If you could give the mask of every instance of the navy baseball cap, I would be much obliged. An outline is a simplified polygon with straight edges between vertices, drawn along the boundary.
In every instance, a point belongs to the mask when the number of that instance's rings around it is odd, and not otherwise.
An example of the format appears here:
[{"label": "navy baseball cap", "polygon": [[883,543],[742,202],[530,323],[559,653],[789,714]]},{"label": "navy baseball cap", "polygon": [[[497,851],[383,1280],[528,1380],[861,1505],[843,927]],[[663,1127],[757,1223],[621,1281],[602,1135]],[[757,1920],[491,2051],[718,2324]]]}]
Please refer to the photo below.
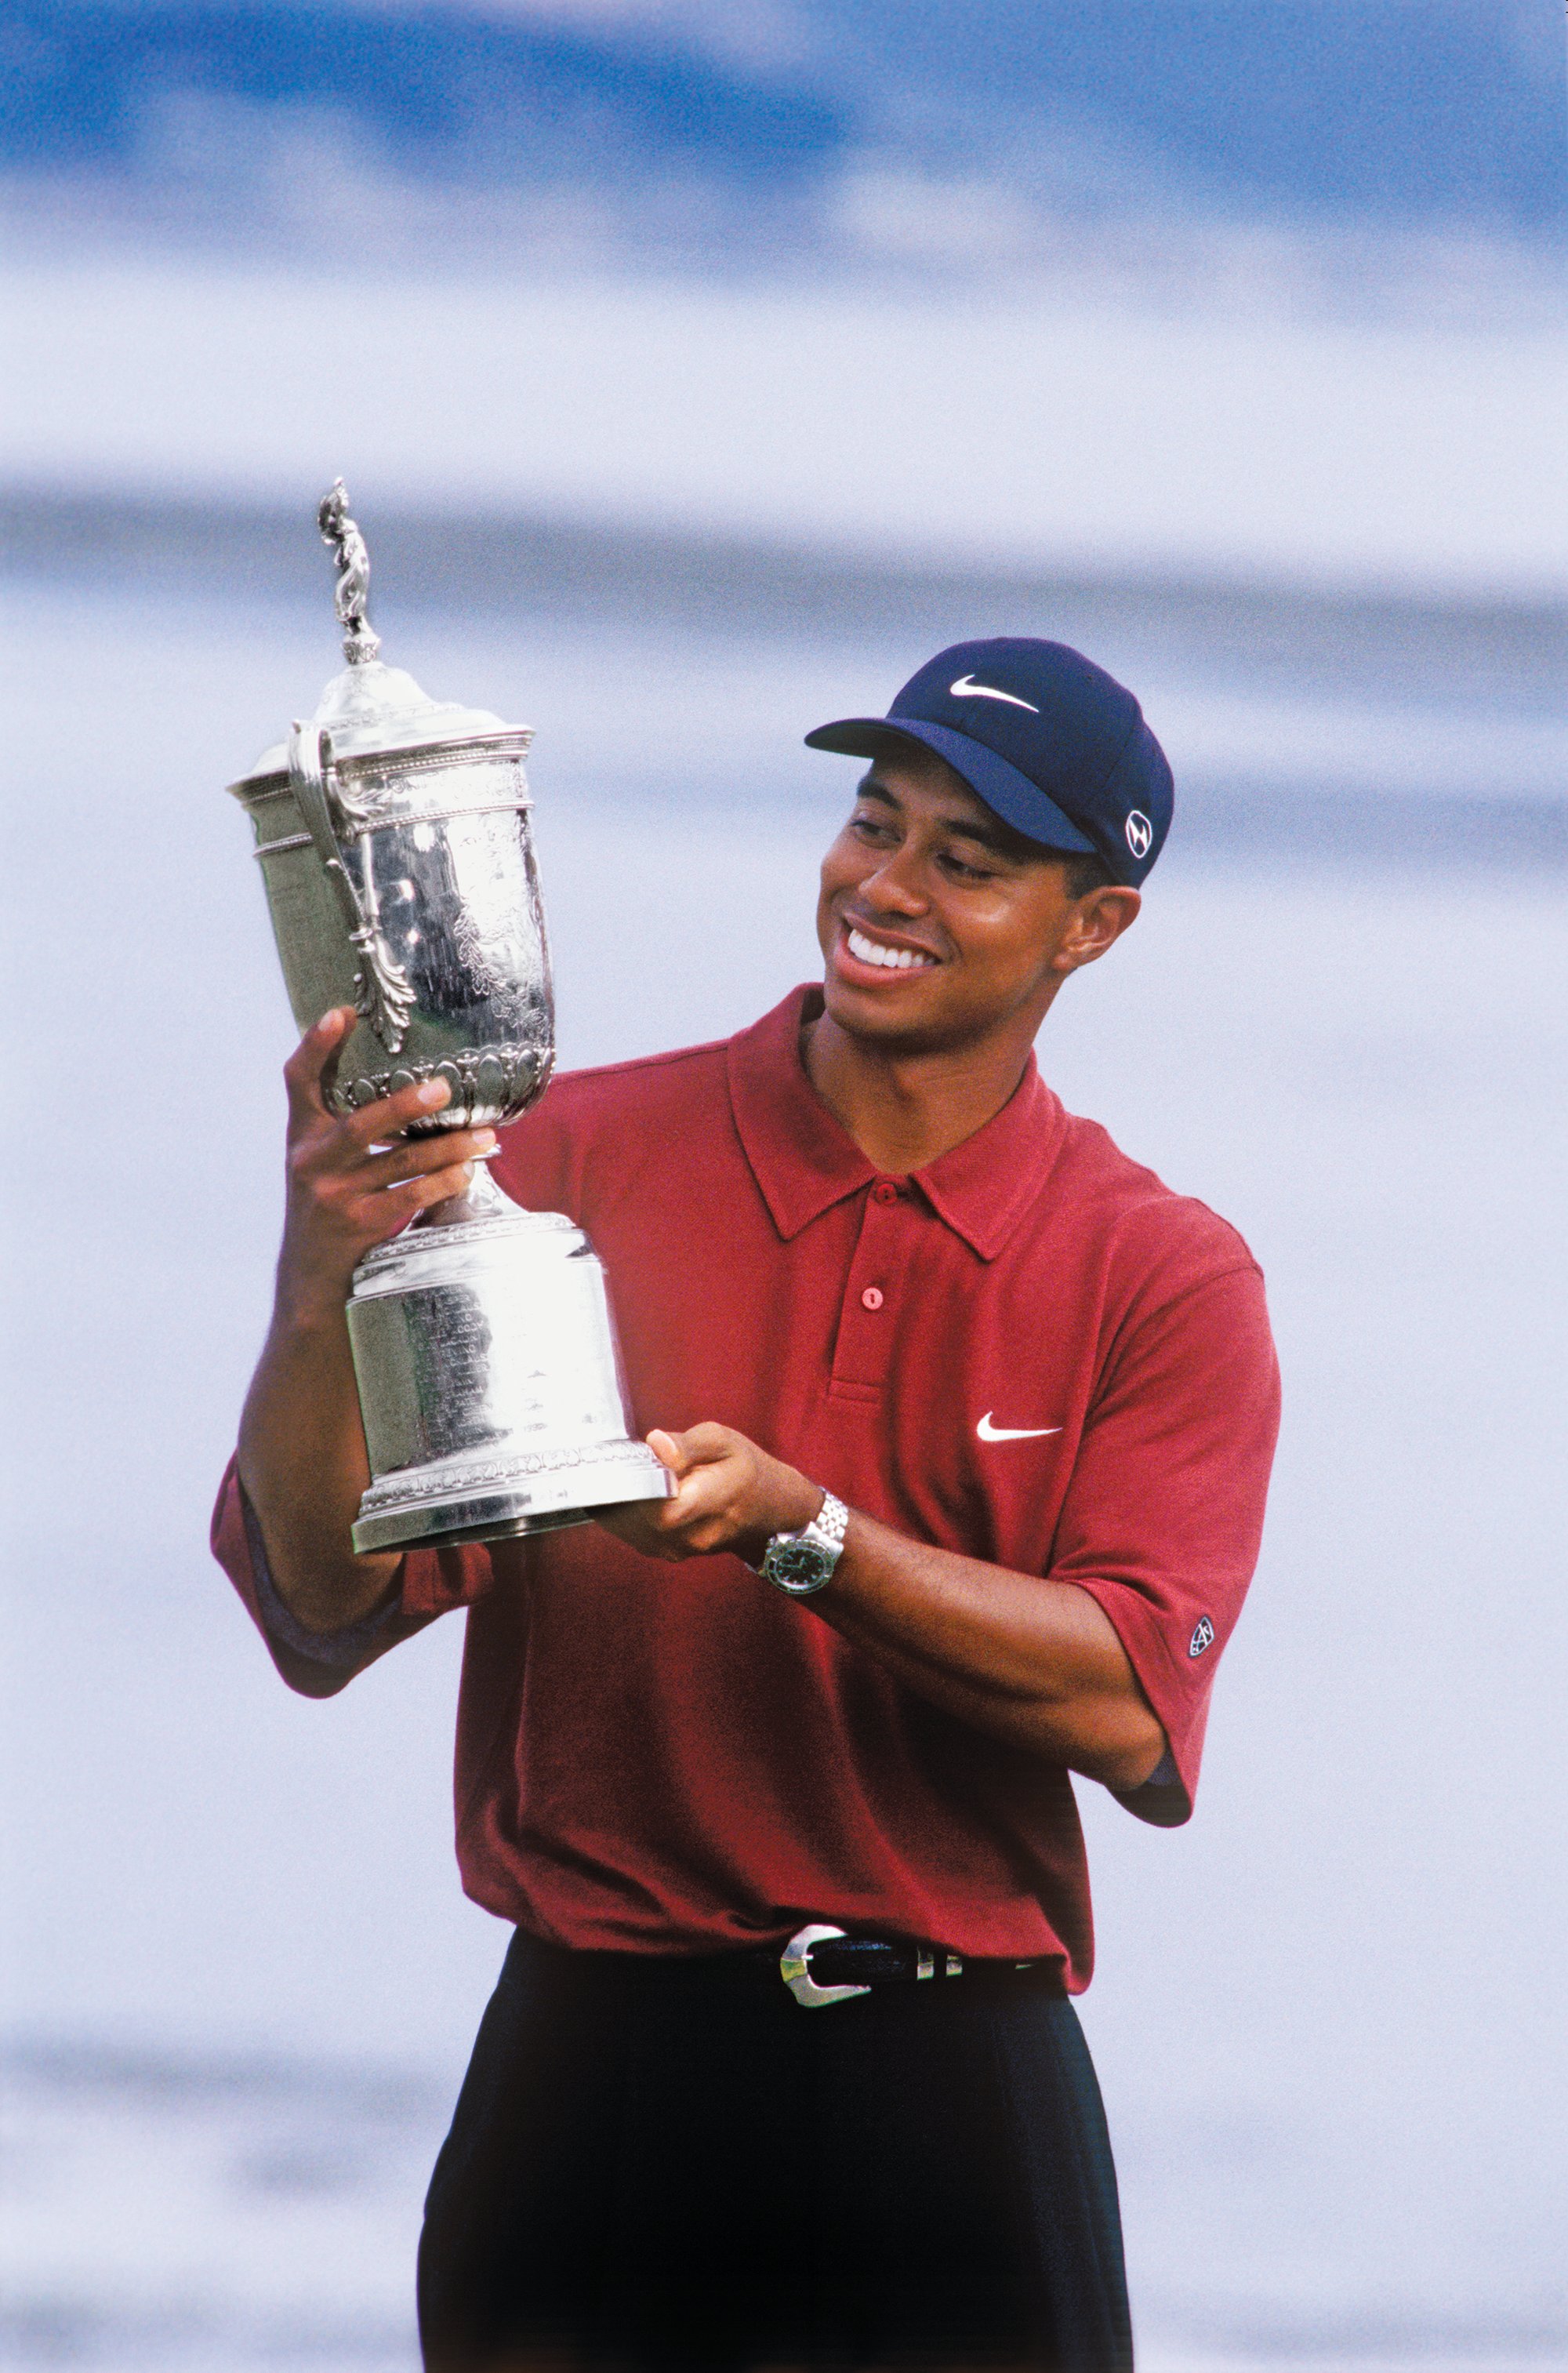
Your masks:
[{"label": "navy baseball cap", "polygon": [[1100,857],[1117,882],[1137,886],[1151,869],[1168,833],[1174,805],[1171,768],[1132,695],[1100,668],[1063,644],[1035,638],[996,637],[949,646],[921,668],[897,694],[886,717],[841,719],[806,735],[807,746],[859,756],[877,757],[892,735],[919,742],[943,758],[988,807],[1024,836],[1051,850]]}]

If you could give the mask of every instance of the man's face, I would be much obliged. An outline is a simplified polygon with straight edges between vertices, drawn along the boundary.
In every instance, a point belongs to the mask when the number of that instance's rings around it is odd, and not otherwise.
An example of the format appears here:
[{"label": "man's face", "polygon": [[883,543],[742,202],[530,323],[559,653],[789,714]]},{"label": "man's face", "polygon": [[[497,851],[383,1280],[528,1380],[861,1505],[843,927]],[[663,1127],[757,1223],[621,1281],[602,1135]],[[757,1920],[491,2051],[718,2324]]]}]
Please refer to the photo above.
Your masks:
[{"label": "man's face", "polygon": [[824,992],[827,1013],[847,1035],[916,1052],[958,1047],[1021,1025],[1031,1037],[1063,977],[1110,944],[1138,910],[1138,893],[1112,887],[1073,899],[1067,885],[1068,864],[1003,824],[939,757],[914,745],[890,744],[861,780],[853,813],[823,860],[817,928],[826,964]]}]

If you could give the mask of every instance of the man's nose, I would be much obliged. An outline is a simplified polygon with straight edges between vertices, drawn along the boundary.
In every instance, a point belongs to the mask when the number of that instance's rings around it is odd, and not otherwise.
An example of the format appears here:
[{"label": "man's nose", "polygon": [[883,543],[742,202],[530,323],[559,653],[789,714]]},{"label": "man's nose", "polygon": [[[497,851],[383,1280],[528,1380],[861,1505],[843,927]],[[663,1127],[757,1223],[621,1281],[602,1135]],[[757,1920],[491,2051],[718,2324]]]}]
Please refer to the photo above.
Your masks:
[{"label": "man's nose", "polygon": [[911,915],[924,912],[927,903],[918,861],[907,848],[889,854],[882,865],[858,886],[862,897],[883,912]]}]

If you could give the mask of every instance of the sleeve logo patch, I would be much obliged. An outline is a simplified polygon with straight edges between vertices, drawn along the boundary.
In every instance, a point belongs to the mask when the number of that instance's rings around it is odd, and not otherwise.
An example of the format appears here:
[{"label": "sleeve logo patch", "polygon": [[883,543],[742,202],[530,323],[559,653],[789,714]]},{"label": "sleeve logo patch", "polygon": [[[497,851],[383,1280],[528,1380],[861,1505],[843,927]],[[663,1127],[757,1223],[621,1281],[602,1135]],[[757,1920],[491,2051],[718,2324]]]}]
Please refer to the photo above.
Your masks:
[{"label": "sleeve logo patch", "polygon": [[1214,1627],[1206,1614],[1200,1619],[1191,1635],[1188,1652],[1190,1658],[1196,1659],[1204,1654],[1214,1643],[1216,1636]]}]

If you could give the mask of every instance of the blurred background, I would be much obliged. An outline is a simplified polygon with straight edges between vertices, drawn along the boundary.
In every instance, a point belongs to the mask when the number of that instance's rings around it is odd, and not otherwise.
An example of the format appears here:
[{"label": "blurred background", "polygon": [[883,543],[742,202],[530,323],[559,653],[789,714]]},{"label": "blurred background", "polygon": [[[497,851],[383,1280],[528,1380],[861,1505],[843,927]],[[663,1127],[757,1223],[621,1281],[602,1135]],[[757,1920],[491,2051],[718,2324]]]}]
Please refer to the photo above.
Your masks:
[{"label": "blurred background", "polygon": [[1263,1565],[1219,1686],[1196,1821],[1150,1832],[1086,1785],[1101,1969],[1084,2007],[1116,2136],[1144,2368],[1568,2366],[1561,2151],[1568,2113],[1562,2000],[1565,1051],[1564,33],[1556,0],[7,0],[0,18],[0,185],[8,981],[25,1119],[7,1174],[8,1328],[0,2360],[184,2373],[412,2373],[412,2255],[423,2187],[505,1936],[458,1892],[448,1826],[458,1622],[439,1625],[324,1706],[289,1698],[205,1550],[205,1519],[268,1310],[289,1026],[245,821],[222,788],[313,701],[338,660],[315,501],[340,471],[369,542],[385,654],[432,691],[527,720],[566,1064],[725,1034],[813,972],[813,872],[856,769],[800,748],[810,724],[886,698],[940,641],[999,631],[1064,637],[1131,682],[1176,765],[1179,822],[1136,933],[1052,1013],[1040,1056],[1065,1101],[1242,1226],[1270,1275],[1287,1412]]}]

